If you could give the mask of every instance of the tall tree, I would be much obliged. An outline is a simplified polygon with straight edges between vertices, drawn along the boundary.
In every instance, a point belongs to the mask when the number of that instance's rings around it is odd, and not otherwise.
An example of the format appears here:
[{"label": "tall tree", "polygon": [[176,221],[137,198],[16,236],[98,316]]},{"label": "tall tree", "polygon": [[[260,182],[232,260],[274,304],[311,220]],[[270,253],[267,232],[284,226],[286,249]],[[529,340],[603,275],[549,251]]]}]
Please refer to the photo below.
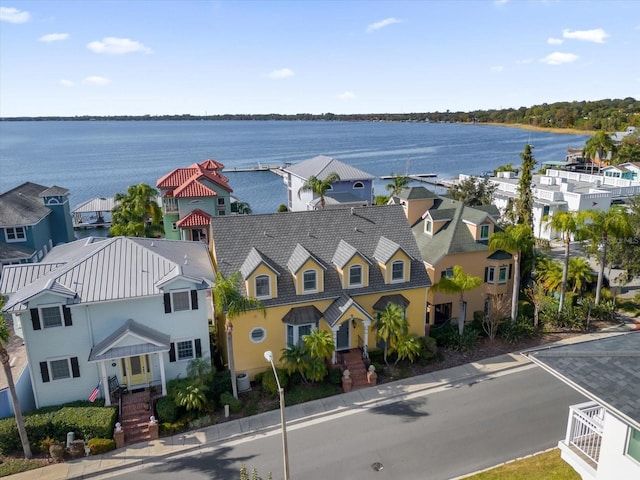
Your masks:
[{"label": "tall tree", "polygon": [[391,196],[397,195],[404,189],[408,186],[410,180],[408,176],[399,174],[392,174],[391,183],[387,184],[386,188],[390,193]]},{"label": "tall tree", "polygon": [[464,299],[464,293],[477,288],[481,286],[483,282],[482,278],[466,274],[461,266],[457,265],[453,267],[453,273],[452,277],[444,276],[437,282],[431,286],[432,291],[441,293],[459,295],[459,304],[458,327],[459,334],[462,335],[464,330],[464,326],[466,319],[466,303]]},{"label": "tall tree", "polygon": [[377,333],[377,337],[384,342],[383,359],[388,366],[387,358],[389,351],[393,350],[396,341],[398,337],[406,335],[408,328],[408,324],[404,317],[404,311],[398,304],[389,303],[380,314],[376,322],[375,326]]},{"label": "tall tree", "polygon": [[585,216],[581,212],[559,211],[554,213],[551,217],[545,216],[542,220],[547,222],[547,225],[560,235],[561,239],[564,244],[564,251],[563,271],[559,304],[559,311],[563,311],[568,278],[569,269],[570,247],[571,241],[573,236],[580,237],[584,223]]},{"label": "tall tree", "polygon": [[259,309],[265,317],[266,311],[262,302],[254,298],[245,296],[242,293],[241,281],[242,279],[240,272],[236,272],[226,277],[221,273],[217,271],[215,284],[212,289],[215,311],[216,321],[225,322],[225,329],[227,344],[227,355],[232,384],[232,391],[235,398],[238,398],[233,347],[233,324],[231,321],[250,310]]},{"label": "tall tree", "polygon": [[[303,184],[300,190],[303,191],[311,191],[315,195],[319,196],[321,209],[325,209],[325,198],[326,192],[330,189],[332,184],[340,181],[340,177],[336,172],[332,172],[323,180],[316,177],[312,176]],[[297,193],[300,197],[300,192]]]},{"label": "tall tree", "polygon": [[599,130],[590,138],[586,142],[583,151],[583,155],[591,160],[593,166],[593,161],[597,156],[602,163],[607,157],[608,153],[615,154],[615,146],[609,134],[601,130]]},{"label": "tall tree", "polygon": [[536,162],[532,152],[533,146],[526,144],[524,150],[520,155],[522,162],[521,172],[518,183],[518,188],[519,196],[516,202],[516,215],[517,223],[522,224],[527,224],[533,232],[533,195],[532,186],[533,174]]},{"label": "tall tree", "polygon": [[514,276],[511,300],[511,321],[515,322],[517,318],[521,275],[521,266],[522,254],[531,250],[534,244],[533,234],[530,226],[525,223],[506,226],[504,231],[495,232],[489,239],[489,248],[493,250],[503,250],[512,254],[514,262]]},{"label": "tall tree", "polygon": [[[2,363],[4,372],[6,376],[11,398],[13,405],[15,419],[25,458],[32,459],[32,454],[19,401],[16,390],[10,363],[10,357],[6,347],[10,340],[11,332],[5,320],[4,316],[0,313],[0,363]],[[1,312],[4,305],[5,299],[0,294],[0,312]]]},{"label": "tall tree", "polygon": [[472,206],[491,205],[493,195],[498,186],[490,182],[488,178],[481,178],[469,177],[448,187],[447,193],[453,198],[463,203],[468,206]]},{"label": "tall tree", "polygon": [[154,237],[160,237],[163,231],[162,222],[162,211],[157,201],[158,191],[146,184],[140,183],[141,184],[129,186],[126,194],[122,193],[117,193],[114,198],[116,205],[112,211],[112,226],[109,233],[113,236]]},{"label": "tall tree", "polygon": [[585,223],[584,231],[588,238],[592,239],[598,246],[600,254],[597,285],[595,299],[595,305],[599,304],[601,297],[601,291],[603,283],[604,269],[607,262],[607,255],[610,237],[624,238],[631,237],[632,231],[627,210],[618,204],[610,207],[608,211],[596,210],[589,210],[584,213],[590,222]]},{"label": "tall tree", "polygon": [[623,138],[620,146],[617,150],[615,159],[615,164],[618,164],[628,162],[640,162],[640,127],[632,134],[628,135]]}]

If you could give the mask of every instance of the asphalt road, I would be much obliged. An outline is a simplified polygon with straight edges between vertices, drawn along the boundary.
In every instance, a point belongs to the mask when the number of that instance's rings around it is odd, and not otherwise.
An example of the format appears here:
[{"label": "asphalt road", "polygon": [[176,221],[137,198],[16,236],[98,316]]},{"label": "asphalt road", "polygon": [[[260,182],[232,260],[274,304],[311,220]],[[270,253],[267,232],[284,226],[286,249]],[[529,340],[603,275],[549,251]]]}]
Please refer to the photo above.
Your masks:
[{"label": "asphalt road", "polygon": [[[290,471],[292,480],[357,480],[366,479],[395,480],[446,480],[553,447],[564,436],[569,405],[586,401],[583,397],[558,380],[533,365],[523,370],[497,377],[452,386],[407,400],[371,408],[355,409],[288,429]],[[217,444],[202,451],[124,473],[112,478],[151,480],[167,480],[238,479],[241,465],[258,469],[264,479],[270,470],[274,480],[281,479],[283,470],[280,430],[270,433]],[[371,467],[376,461],[383,465],[382,470],[376,471]]]}]

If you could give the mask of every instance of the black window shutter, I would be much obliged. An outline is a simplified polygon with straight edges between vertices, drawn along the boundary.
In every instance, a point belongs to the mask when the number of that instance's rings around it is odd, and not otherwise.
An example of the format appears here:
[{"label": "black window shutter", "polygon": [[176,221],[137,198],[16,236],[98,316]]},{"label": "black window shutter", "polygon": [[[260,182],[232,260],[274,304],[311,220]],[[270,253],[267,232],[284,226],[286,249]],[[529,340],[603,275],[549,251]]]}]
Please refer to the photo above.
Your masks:
[{"label": "black window shutter", "polygon": [[65,326],[72,326],[72,317],[71,312],[69,308],[65,306],[61,307],[63,308],[64,322]]},{"label": "black window shutter", "polygon": [[30,308],[31,317],[33,325],[33,329],[36,330],[40,330],[41,326],[39,317],[39,313],[37,308],[32,308],[31,310]]},{"label": "black window shutter", "polygon": [[164,296],[164,307],[165,313],[171,313],[171,300],[170,295],[169,293],[165,293]]},{"label": "black window shutter", "polygon": [[512,270],[513,264],[509,264],[508,277],[510,280],[512,276]]},{"label": "black window shutter", "polygon": [[488,282],[489,272],[489,267],[485,267],[484,276],[484,281],[485,283]]},{"label": "black window shutter", "polygon": [[73,378],[77,378],[80,377],[78,358],[79,357],[72,357],[71,360],[71,364],[72,374]]},{"label": "black window shutter", "polygon": [[192,310],[197,310],[198,308],[198,303],[197,290],[191,290],[191,302]]},{"label": "black window shutter", "polygon": [[169,356],[169,360],[170,362],[174,362],[176,361],[175,344],[176,343],[171,343],[170,345]]},{"label": "black window shutter", "polygon": [[202,356],[201,339],[197,338],[199,339],[195,339],[195,350],[196,358],[201,358]]},{"label": "black window shutter", "polygon": [[40,367],[42,378],[42,382],[45,383],[49,382],[50,380],[48,369],[48,365],[47,362],[40,362]]}]

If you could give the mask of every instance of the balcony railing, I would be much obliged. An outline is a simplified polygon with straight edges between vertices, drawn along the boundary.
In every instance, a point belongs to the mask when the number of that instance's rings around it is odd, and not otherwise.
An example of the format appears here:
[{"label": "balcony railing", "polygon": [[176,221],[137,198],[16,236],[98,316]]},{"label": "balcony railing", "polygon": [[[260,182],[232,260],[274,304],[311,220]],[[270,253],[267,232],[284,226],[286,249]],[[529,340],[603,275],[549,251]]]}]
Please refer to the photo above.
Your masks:
[{"label": "balcony railing", "polygon": [[571,414],[567,431],[566,443],[580,452],[597,467],[600,451],[603,430],[604,414],[604,408],[592,402],[570,406]]}]

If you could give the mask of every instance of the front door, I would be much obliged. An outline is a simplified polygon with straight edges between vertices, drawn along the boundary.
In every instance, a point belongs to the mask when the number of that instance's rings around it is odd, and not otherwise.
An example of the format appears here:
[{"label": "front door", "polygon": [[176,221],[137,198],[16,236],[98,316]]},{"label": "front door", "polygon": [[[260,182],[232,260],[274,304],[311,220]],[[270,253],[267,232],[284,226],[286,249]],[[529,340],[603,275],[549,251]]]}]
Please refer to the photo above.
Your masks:
[{"label": "front door", "polygon": [[149,360],[149,355],[141,355],[122,359],[123,378],[128,387],[139,385],[145,385],[150,383],[151,379],[151,372]]},{"label": "front door", "polygon": [[341,324],[339,329],[337,333],[337,340],[336,351],[346,350],[350,349],[350,334],[349,327],[351,322],[347,320]]}]

